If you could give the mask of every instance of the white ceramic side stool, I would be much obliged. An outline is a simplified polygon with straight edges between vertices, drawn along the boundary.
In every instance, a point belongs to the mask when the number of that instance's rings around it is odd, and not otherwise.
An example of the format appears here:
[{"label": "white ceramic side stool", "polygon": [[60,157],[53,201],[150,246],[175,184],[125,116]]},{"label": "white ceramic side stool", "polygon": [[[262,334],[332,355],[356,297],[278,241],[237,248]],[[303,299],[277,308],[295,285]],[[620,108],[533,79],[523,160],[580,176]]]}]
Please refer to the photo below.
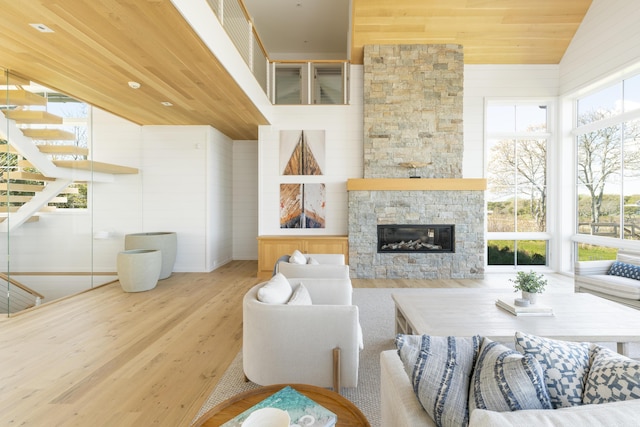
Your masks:
[{"label": "white ceramic side stool", "polygon": [[159,281],[168,278],[172,273],[177,254],[177,234],[174,232],[149,232],[145,233],[125,234],[125,250],[138,249],[156,249],[161,251],[162,255],[162,267]]},{"label": "white ceramic side stool", "polygon": [[118,278],[122,288],[126,292],[140,292],[153,289],[157,284],[161,270],[162,262],[162,256],[160,250],[139,249],[134,250],[127,250],[118,253],[117,260],[117,266]]}]

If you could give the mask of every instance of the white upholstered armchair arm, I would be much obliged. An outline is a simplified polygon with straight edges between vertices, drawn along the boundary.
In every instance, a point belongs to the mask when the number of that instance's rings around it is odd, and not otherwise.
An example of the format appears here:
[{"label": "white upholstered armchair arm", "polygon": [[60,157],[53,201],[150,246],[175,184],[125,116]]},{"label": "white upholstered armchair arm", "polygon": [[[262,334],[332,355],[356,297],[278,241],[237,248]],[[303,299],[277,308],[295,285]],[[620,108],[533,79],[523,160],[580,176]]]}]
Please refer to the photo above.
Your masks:
[{"label": "white upholstered armchair arm", "polygon": [[575,263],[575,269],[574,271],[575,275],[579,275],[586,276],[584,275],[606,274],[611,266],[613,262],[612,260],[595,260],[593,261],[579,261]]}]

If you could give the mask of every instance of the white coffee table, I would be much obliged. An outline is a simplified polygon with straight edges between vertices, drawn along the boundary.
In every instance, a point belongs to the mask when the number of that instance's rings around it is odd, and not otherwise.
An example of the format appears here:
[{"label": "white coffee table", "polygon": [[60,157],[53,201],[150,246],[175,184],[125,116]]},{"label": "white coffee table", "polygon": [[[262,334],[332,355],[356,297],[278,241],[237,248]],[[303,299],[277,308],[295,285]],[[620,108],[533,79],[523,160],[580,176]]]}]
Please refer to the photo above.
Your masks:
[{"label": "white coffee table", "polygon": [[422,289],[415,292],[392,293],[396,309],[396,333],[411,334],[427,334],[441,336],[467,336],[478,335],[502,342],[513,342],[515,331],[562,340],[598,342],[615,342],[619,353],[628,355],[627,343],[640,342],[640,311],[590,294],[582,293],[557,293],[547,292],[539,296],[538,304],[553,307],[554,316],[515,316],[496,306],[495,302],[497,298],[510,299],[520,296],[514,292],[492,289]]}]

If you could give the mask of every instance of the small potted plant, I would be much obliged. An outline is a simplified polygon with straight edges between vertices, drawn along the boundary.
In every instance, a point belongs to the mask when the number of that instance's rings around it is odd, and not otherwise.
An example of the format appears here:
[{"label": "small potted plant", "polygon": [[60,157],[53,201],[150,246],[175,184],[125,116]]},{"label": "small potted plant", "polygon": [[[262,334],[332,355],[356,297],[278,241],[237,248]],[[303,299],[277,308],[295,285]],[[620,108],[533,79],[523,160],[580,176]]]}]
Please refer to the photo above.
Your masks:
[{"label": "small potted plant", "polygon": [[522,291],[522,298],[528,300],[530,304],[535,304],[537,298],[537,294],[542,293],[547,285],[547,281],[542,274],[537,274],[533,271],[528,272],[518,271],[515,279],[508,279],[514,283],[514,291]]}]

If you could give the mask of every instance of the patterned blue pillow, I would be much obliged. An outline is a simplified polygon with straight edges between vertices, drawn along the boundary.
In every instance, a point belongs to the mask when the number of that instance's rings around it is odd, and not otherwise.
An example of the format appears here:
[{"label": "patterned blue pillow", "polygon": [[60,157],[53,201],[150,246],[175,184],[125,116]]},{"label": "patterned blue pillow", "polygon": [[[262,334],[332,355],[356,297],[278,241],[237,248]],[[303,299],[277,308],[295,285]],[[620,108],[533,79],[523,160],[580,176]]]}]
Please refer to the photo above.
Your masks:
[{"label": "patterned blue pillow", "polygon": [[595,404],[618,401],[621,401],[640,398],[640,362],[621,355],[605,347],[594,344],[592,348],[590,357],[591,363],[585,387],[583,399],[583,404]]},{"label": "patterned blue pillow", "polygon": [[500,412],[528,409],[552,409],[548,391],[544,381],[544,373],[538,361],[532,355],[522,354],[485,337],[471,379],[469,406],[471,412],[476,409],[485,409]]},{"label": "patterned blue pillow", "polygon": [[635,265],[622,262],[618,261],[614,261],[611,266],[608,272],[609,275],[619,276],[633,279],[640,280],[640,266]]},{"label": "patterned blue pillow", "polygon": [[515,338],[515,348],[523,354],[532,354],[543,368],[545,381],[550,397],[551,403],[554,409],[565,407],[581,405],[584,387],[589,368],[589,343],[569,342],[540,337],[516,331]]},{"label": "patterned blue pillow", "polygon": [[424,335],[397,335],[396,340],[399,355],[419,401],[425,410],[435,422],[437,426],[467,426],[469,421],[468,394],[471,373],[474,366],[481,342],[481,336],[476,336],[467,338],[453,337],[443,337]]}]

